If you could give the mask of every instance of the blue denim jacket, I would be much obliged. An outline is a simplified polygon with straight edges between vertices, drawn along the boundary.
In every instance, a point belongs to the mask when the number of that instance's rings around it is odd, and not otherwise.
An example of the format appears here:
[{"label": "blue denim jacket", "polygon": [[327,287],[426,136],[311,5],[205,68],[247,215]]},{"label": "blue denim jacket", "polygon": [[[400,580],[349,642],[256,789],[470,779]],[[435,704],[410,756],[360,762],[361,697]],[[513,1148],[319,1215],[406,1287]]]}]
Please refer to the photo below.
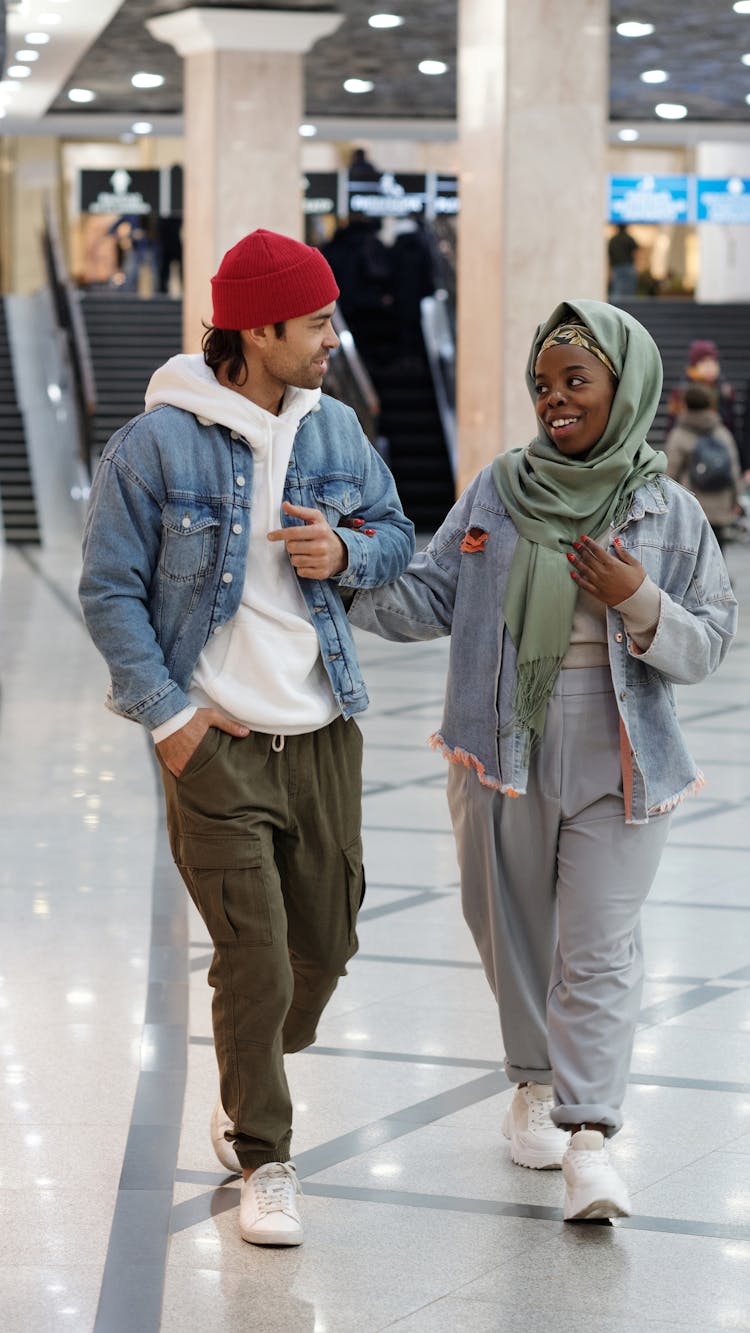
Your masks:
[{"label": "blue denim jacket", "polygon": [[[199,655],[212,634],[218,634],[239,609],[248,556],[253,470],[252,449],[235,432],[215,423],[203,424],[189,411],[161,405],[131,420],[111,438],[94,476],[84,535],[80,597],[87,626],[112,675],[107,701],[112,709],[153,729],[190,704],[186,692]],[[369,702],[338,586],[365,589],[395,579],[405,569],[414,550],[413,524],[404,516],[390,472],[364,436],[352,410],[324,394],[318,407],[299,421],[284,488],[284,500],[321,510],[349,549],[348,569],[335,580],[298,580],[320,643],[322,659],[344,718],[365,710]],[[365,521],[358,529],[338,526],[355,516]],[[279,526],[296,522],[281,513]]]},{"label": "blue denim jacket", "polygon": [[[508,795],[524,794],[528,776],[521,733],[512,727],[516,653],[503,621],[504,590],[518,535],[493,482],[489,468],[483,470],[455,505],[425,551],[416,556],[407,572],[396,583],[369,593],[357,592],[349,617],[358,626],[399,642],[452,634],[443,724],[433,741],[451,760],[473,766],[482,782]],[[626,521],[619,527],[622,543],[642,564],[662,593],[659,621],[651,646],[644,652],[634,651],[618,611],[607,608],[608,648],[613,685],[621,720],[621,742],[626,818],[631,823],[647,822],[650,814],[664,813],[703,780],[687,749],[677,720],[673,684],[697,683],[719,666],[736,631],[737,607],[718,545],[696,499],[674,481],[644,483],[634,494]],[[478,529],[488,537],[460,549],[468,529]]]}]

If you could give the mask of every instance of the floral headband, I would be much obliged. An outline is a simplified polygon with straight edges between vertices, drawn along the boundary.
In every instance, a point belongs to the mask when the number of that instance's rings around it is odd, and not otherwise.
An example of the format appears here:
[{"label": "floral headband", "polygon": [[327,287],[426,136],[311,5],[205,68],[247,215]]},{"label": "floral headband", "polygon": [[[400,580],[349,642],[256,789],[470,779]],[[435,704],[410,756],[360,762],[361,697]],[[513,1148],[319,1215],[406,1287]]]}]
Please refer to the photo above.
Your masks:
[{"label": "floral headband", "polygon": [[568,320],[555,328],[546,338],[540,349],[540,354],[551,346],[568,344],[582,348],[596,356],[606,367],[616,380],[618,377],[612,362],[596,340],[594,336],[585,324]]}]

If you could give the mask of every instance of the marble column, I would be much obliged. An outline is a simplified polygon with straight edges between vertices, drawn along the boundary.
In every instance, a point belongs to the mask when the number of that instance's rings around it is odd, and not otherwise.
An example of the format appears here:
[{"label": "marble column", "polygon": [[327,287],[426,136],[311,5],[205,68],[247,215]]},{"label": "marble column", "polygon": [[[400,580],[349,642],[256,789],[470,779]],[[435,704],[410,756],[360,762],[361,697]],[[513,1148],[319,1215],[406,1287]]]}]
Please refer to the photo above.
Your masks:
[{"label": "marble column", "polygon": [[146,23],[153,37],[172,44],[184,60],[185,209],[183,234],[184,268],[183,338],[185,351],[199,350],[203,321],[211,318],[210,279],[225,251],[246,234],[260,226],[302,239],[301,172],[299,125],[303,118],[303,56],[317,41],[336,30],[342,20],[339,13],[205,8],[196,7],[165,14]]},{"label": "marble column", "polygon": [[459,0],[459,115],[461,202],[458,261],[457,379],[459,450],[459,490],[497,453],[528,441],[535,432],[535,419],[523,376],[533,330],[566,295],[605,299],[606,271],[604,242],[609,18],[607,0]]}]

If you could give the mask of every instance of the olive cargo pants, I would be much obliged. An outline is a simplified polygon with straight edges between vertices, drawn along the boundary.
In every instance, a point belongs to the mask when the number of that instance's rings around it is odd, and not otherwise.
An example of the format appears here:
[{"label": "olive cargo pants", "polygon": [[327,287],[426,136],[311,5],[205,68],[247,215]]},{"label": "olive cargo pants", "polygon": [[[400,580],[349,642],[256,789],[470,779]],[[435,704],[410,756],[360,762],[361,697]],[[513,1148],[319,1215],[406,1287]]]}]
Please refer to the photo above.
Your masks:
[{"label": "olive cargo pants", "polygon": [[240,739],[211,727],[177,779],[162,763],[170,844],[174,859],[215,946],[208,981],[214,989],[212,1015],[222,1103],[235,1128],[234,1145],[243,1168],[289,1159],[292,1128],[292,1109],[282,1056],[312,1044],[319,1018],[357,946],[356,918],[364,893],[361,839],[361,734],[354,720],[335,719],[327,728],[281,739],[258,731]]}]

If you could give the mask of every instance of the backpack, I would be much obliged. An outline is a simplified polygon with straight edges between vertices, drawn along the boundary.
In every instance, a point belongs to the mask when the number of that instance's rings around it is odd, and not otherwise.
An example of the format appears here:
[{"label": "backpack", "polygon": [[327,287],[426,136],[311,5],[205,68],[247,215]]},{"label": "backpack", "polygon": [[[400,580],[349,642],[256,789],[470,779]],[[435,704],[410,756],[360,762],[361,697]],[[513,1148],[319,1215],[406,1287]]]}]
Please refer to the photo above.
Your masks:
[{"label": "backpack", "polygon": [[725,442],[711,433],[698,435],[689,465],[689,481],[693,491],[710,493],[721,491],[734,486],[734,478],[731,455]]}]

